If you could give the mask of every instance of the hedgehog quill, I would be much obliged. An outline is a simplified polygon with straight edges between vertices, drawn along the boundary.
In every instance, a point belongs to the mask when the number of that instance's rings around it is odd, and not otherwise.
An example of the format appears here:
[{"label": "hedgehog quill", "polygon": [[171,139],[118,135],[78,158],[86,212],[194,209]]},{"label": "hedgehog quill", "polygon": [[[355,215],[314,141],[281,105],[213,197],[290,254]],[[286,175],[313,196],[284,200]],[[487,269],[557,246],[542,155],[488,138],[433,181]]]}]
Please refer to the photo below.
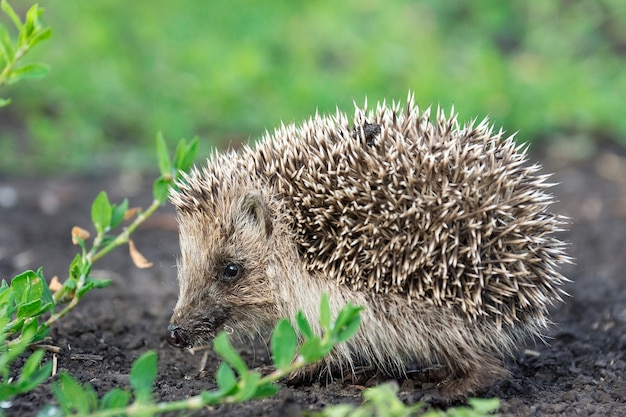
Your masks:
[{"label": "hedgehog quill", "polygon": [[179,224],[181,255],[178,266],[179,296],[167,333],[169,343],[182,349],[209,342],[222,329],[251,334],[272,327],[280,317],[294,318],[299,309],[314,323],[319,321],[318,305],[322,294],[328,292],[335,313],[348,302],[365,307],[360,330],[352,340],[338,346],[327,359],[307,371],[307,375],[349,372],[366,368],[397,378],[415,370],[438,366],[445,371],[437,389],[444,398],[455,399],[473,392],[508,374],[502,360],[528,339],[540,337],[549,324],[548,306],[562,299],[564,278],[559,271],[560,264],[569,262],[565,244],[554,235],[567,225],[567,219],[548,210],[553,202],[547,175],[538,175],[539,165],[528,164],[527,149],[485,120],[460,126],[453,110],[448,117],[439,109],[432,122],[429,108],[421,113],[410,93],[406,105],[379,103],[373,111],[357,107],[352,121],[340,111],[330,116],[316,115],[299,125],[284,125],[263,137],[255,146],[211,156],[204,168],[194,168],[171,194]]}]

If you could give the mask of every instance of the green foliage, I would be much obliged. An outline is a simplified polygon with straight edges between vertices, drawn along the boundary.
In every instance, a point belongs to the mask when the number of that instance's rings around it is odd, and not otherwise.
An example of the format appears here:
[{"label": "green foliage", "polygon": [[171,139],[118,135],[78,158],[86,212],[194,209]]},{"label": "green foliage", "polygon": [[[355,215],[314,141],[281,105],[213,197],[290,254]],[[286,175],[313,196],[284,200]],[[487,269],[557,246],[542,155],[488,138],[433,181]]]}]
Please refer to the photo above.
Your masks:
[{"label": "green foliage", "polygon": [[188,171],[193,163],[198,149],[198,137],[188,143],[183,139],[180,140],[176,148],[173,163],[167,151],[167,147],[161,131],[157,135],[157,152],[160,171],[160,175],[155,181],[153,185],[153,192],[154,198],[162,204],[166,202],[170,187],[177,187],[171,180],[180,178],[180,173]]},{"label": "green foliage", "polygon": [[[328,352],[345,334],[345,327],[354,328],[358,327],[361,308],[349,304],[342,309],[334,323],[330,320],[321,326],[323,335],[304,335],[300,344],[295,330],[289,321],[285,319],[278,322],[272,334],[271,345],[275,370],[268,375],[263,376],[260,372],[250,370],[231,344],[225,331],[221,333],[214,339],[214,350],[223,360],[216,374],[217,390],[206,391],[185,400],[169,402],[156,403],[152,394],[153,385],[156,377],[157,361],[155,352],[146,352],[133,365],[130,374],[131,392],[119,389],[109,392],[99,401],[88,384],[82,385],[67,374],[63,374],[53,386],[53,391],[59,407],[48,406],[38,415],[42,416],[84,416],[101,417],[119,415],[147,417],[170,411],[195,410],[211,405],[243,402],[273,395],[280,389],[275,383],[280,379],[316,361],[323,354],[310,355],[308,360],[302,352],[304,345],[317,346],[324,352]],[[308,328],[312,328],[302,314],[298,314],[299,320]],[[322,311],[328,307],[328,299],[326,295],[321,306]],[[341,316],[342,323],[337,322]]]},{"label": "green foliage", "polygon": [[[39,19],[44,10],[35,5],[27,11],[24,22],[6,0],[2,0],[0,4],[2,11],[7,15],[18,32],[18,36],[17,40],[12,39],[8,28],[4,25],[0,23],[0,86],[7,84],[13,84],[22,79],[29,78],[40,78],[44,76],[48,73],[48,66],[40,63],[19,64],[20,60],[28,53],[30,49],[40,42],[49,38],[52,33],[50,28],[43,27]],[[0,107],[4,107],[10,103],[10,99],[0,99]]]},{"label": "green foliage", "polygon": [[[91,216],[96,235],[89,250],[86,241],[90,235],[85,229],[73,228],[72,238],[81,249],[70,264],[67,279],[52,292],[41,270],[24,272],[14,277],[8,285],[4,279],[0,285],[0,395],[0,401],[8,400],[18,394],[30,391],[50,376],[51,364],[42,365],[43,351],[36,351],[27,359],[17,380],[11,378],[11,364],[26,351],[31,344],[39,342],[46,336],[51,326],[75,307],[83,296],[93,289],[110,285],[110,280],[93,278],[90,274],[93,263],[115,248],[129,242],[130,235],[165,202],[168,188],[181,177],[182,169],[189,169],[197,148],[197,139],[189,143],[182,139],[178,144],[173,162],[169,162],[169,155],[164,140],[160,135],[159,161],[168,161],[168,172],[159,176],[165,190],[154,194],[154,201],[146,211],[129,212],[127,199],[118,205],[111,203],[105,192],[99,193],[92,205]],[[145,358],[135,364],[134,378],[130,379],[136,394],[137,401],[149,402],[156,369],[156,355]],[[86,389],[83,396],[76,396],[77,392],[83,393],[83,389],[68,376],[62,376],[64,382],[57,392],[58,396],[65,399],[66,410],[81,411],[91,409],[97,399],[92,390]],[[116,391],[109,394],[101,400],[104,405],[119,407],[128,397],[126,393]],[[110,234],[123,223],[126,217],[134,220],[117,235]],[[131,257],[136,249],[131,248]]]},{"label": "green foliage", "polygon": [[22,354],[28,348],[27,343],[13,346],[10,353],[0,353],[0,365],[3,376],[0,385],[0,401],[8,400],[19,394],[25,393],[30,391],[43,382],[51,375],[52,364],[41,365],[44,353],[43,351],[36,351],[30,355],[22,369],[17,381],[11,380],[8,376],[9,369],[8,368],[9,363]]},{"label": "green foliage", "polygon": [[38,322],[39,317],[53,309],[53,302],[52,295],[42,274],[41,268],[37,272],[27,271],[13,278],[9,287],[4,280],[0,289],[3,311],[3,316],[9,320],[3,330],[8,337],[18,332],[24,332],[28,331],[30,340],[41,340],[47,332],[47,328]]},{"label": "green foliage", "polygon": [[494,416],[500,405],[498,399],[482,399],[472,398],[468,400],[468,406],[461,406],[450,408],[445,411],[437,409],[425,410],[424,404],[418,403],[409,406],[404,404],[397,396],[398,388],[396,384],[387,383],[371,388],[366,389],[363,394],[364,402],[359,406],[344,404],[326,407],[322,412],[307,414],[311,417],[406,417],[414,416],[429,417],[483,417]]},{"label": "green foliage", "polygon": [[[180,178],[183,169],[188,169],[195,156],[197,148],[197,139],[188,144],[184,139],[180,140],[176,150],[174,163],[169,162],[169,157],[163,138],[159,134],[158,158],[160,164],[167,160],[169,169],[167,173],[162,173],[155,183],[159,183],[159,187],[155,187],[153,194],[154,201],[146,210],[133,213],[128,213],[128,202],[126,198],[121,204],[117,205],[110,202],[105,192],[100,192],[92,204],[91,217],[96,233],[92,246],[88,251],[85,240],[78,233],[73,236],[82,249],[81,253],[76,256],[70,267],[69,277],[60,290],[55,293],[55,301],[60,302],[65,302],[75,299],[79,299],[87,292],[95,287],[103,287],[110,283],[106,280],[96,280],[90,277],[92,263],[96,261],[118,246],[128,243],[131,234],[166,201],[169,188]],[[127,214],[134,216],[134,220],[116,236],[109,233],[120,225]],[[131,255],[137,251],[131,246]]]},{"label": "green foliage", "polygon": [[[297,335],[290,322],[286,319],[282,319],[276,326],[272,335],[271,342],[271,346],[272,356],[277,367],[282,368],[288,365],[292,360],[296,352]],[[312,334],[310,333],[304,337],[311,338]]]},{"label": "green foliage", "polygon": [[[15,277],[10,286],[3,280],[0,287],[0,401],[8,400],[19,394],[28,392],[45,380],[50,375],[51,364],[41,365],[44,352],[36,352],[30,355],[23,367],[17,380],[11,377],[10,370],[10,365],[27,350],[30,343],[42,339],[47,333],[47,328],[39,317],[52,309],[52,297],[40,270],[36,272],[28,271]],[[15,338],[16,333],[19,337]]]},{"label": "green foliage", "polygon": [[130,375],[130,383],[134,391],[137,402],[144,403],[150,403],[152,400],[152,388],[156,378],[157,368],[157,355],[153,352],[148,352],[144,354],[133,364]]},{"label": "green foliage", "polygon": [[[255,138],[280,123],[303,120],[316,111],[333,113],[336,105],[350,113],[353,100],[403,99],[410,87],[422,107],[440,104],[448,109],[454,104],[464,121],[488,115],[510,132],[519,130],[521,140],[534,140],[557,132],[598,133],[611,137],[626,138],[626,119],[621,115],[626,87],[625,56],[626,32],[626,3],[620,0],[572,0],[564,7],[560,0],[455,2],[395,0],[351,0],[329,3],[281,1],[190,2],[183,7],[172,1],[133,2],[111,0],[104,2],[65,2],[62,7],[47,7],[45,20],[55,27],[55,49],[33,51],[55,69],[49,75],[50,89],[31,82],[15,93],[16,130],[4,129],[0,141],[0,167],[13,173],[39,172],[43,169],[110,169],[120,163],[135,170],[138,164],[149,167],[144,156],[153,145],[149,139],[155,128],[163,129],[168,136],[183,137],[200,134],[203,155],[211,146]],[[29,158],[14,156],[24,148],[24,135],[28,142]]]}]

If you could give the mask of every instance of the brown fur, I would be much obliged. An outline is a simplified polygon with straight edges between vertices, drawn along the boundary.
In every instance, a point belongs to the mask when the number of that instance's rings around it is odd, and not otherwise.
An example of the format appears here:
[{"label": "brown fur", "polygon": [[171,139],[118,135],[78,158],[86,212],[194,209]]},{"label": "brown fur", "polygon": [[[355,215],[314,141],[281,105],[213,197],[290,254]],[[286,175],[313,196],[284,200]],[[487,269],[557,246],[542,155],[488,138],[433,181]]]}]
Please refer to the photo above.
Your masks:
[{"label": "brown fur", "polygon": [[[553,198],[544,192],[546,176],[535,176],[538,166],[524,167],[525,152],[509,138],[505,140],[486,123],[460,128],[455,119],[439,114],[436,124],[430,123],[428,112],[420,115],[410,97],[405,114],[396,106],[379,105],[375,114],[357,108],[352,130],[341,112],[333,118],[313,118],[299,127],[285,125],[252,149],[212,156],[206,168],[189,175],[172,195],[180,225],[181,259],[179,263],[180,296],[170,323],[177,334],[186,336],[179,346],[206,343],[225,327],[247,333],[269,328],[282,316],[293,318],[299,309],[315,324],[321,295],[328,292],[334,313],[348,302],[364,306],[361,329],[353,339],[337,347],[326,361],[327,369],[353,372],[357,366],[372,367],[390,375],[402,376],[414,368],[443,364],[448,376],[441,384],[441,393],[449,398],[465,395],[507,374],[501,357],[512,353],[520,341],[538,335],[547,325],[547,304],[560,299],[562,277],[554,268],[570,259],[564,255],[563,244],[551,235],[561,229],[564,220],[546,210]],[[235,279],[227,276],[229,265],[238,267]]]}]

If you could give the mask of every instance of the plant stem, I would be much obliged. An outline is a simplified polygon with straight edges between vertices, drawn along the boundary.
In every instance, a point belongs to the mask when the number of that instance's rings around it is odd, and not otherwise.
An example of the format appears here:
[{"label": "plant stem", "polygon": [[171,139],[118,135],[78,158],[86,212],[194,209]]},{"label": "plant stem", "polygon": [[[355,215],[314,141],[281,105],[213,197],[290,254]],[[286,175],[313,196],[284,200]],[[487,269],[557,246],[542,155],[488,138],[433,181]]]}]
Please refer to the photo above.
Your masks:
[{"label": "plant stem", "polygon": [[[216,402],[208,402],[204,400],[201,394],[182,400],[170,402],[150,403],[134,403],[125,407],[94,411],[87,415],[91,417],[109,417],[123,415],[136,416],[143,415],[153,415],[166,412],[186,410],[198,410],[211,405],[215,405],[238,402],[235,395],[230,395],[216,398]],[[299,354],[288,367],[281,369],[277,369],[259,380],[258,387],[264,386],[274,383],[293,372],[307,365],[307,361]],[[69,417],[86,417],[86,415],[80,414],[76,414]]]},{"label": "plant stem", "polygon": [[87,255],[87,260],[91,263],[95,262],[110,252],[117,247],[128,242],[130,235],[148,218],[162,205],[158,200],[153,200],[152,204],[148,208],[147,210],[139,214],[133,222],[128,227],[106,246],[95,253]]},{"label": "plant stem", "polygon": [[[86,256],[86,262],[90,265],[103,257],[117,247],[128,242],[130,235],[147,219],[160,207],[161,203],[157,200],[153,200],[152,204],[148,208],[147,210],[139,214],[129,226],[113,240],[107,244],[104,248],[99,249],[100,243],[104,235],[99,233],[94,240],[94,244],[92,248]],[[53,314],[43,325],[49,327],[73,309],[78,304],[79,298],[77,294],[84,284],[86,276],[82,274],[78,281],[68,304],[65,308],[58,313]],[[54,301],[57,306],[64,295],[66,295],[65,292],[60,291],[54,294]]]},{"label": "plant stem", "polygon": [[64,316],[75,307],[78,303],[80,298],[76,295],[71,299],[70,303],[59,312],[58,313],[54,313],[43,325],[49,328],[52,325],[57,321]]},{"label": "plant stem", "polygon": [[307,365],[307,363],[304,358],[299,354],[294,361],[286,368],[282,369],[277,369],[267,375],[263,377],[259,380],[259,385],[265,385],[276,382],[282,378],[303,367]]},{"label": "plant stem", "polygon": [[[78,303],[80,298],[75,295],[70,302],[60,312],[52,314],[50,318],[41,325],[49,328],[57,321],[63,317],[73,309]],[[19,343],[22,338],[22,334],[14,339],[7,341],[6,343],[9,348]],[[31,321],[37,318],[31,318],[26,320]],[[32,339],[29,343],[33,343]],[[27,324],[27,322],[24,323]]]},{"label": "plant stem", "polygon": [[123,415],[127,415],[131,416],[136,415],[153,415],[166,412],[184,410],[198,410],[206,406],[201,397],[197,395],[184,400],[170,402],[152,403],[135,403],[125,407],[94,411],[87,414],[74,414],[69,417],[109,417]]},{"label": "plant stem", "polygon": [[15,65],[28,51],[28,45],[24,45],[18,49],[10,62],[7,63],[4,69],[0,75],[0,87],[6,82],[8,76]]}]

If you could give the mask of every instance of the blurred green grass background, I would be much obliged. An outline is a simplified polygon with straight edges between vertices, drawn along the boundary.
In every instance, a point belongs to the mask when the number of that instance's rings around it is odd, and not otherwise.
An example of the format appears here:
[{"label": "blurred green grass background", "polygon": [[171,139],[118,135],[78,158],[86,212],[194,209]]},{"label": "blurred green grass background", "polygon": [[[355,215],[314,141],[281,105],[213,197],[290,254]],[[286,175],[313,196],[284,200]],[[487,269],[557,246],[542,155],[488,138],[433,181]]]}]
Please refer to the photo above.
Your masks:
[{"label": "blurred green grass background", "polygon": [[[11,105],[0,110],[0,172],[21,175],[68,172],[99,172],[145,169],[154,166],[154,136],[160,129],[172,143],[180,137],[201,137],[201,155],[213,147],[255,139],[281,122],[298,122],[316,111],[333,113],[336,107],[351,113],[354,101],[361,105],[367,95],[371,104],[379,99],[405,100],[408,89],[413,90],[420,106],[440,105],[448,109],[454,104],[462,122],[489,115],[496,125],[519,134],[520,140],[535,141],[570,135],[626,141],[626,4],[625,0],[459,1],[350,0],[338,2],[277,0],[272,2],[234,1],[202,1],[42,0],[39,4],[46,9],[42,20],[53,28],[53,38],[36,47],[27,60],[49,63],[52,72],[44,79],[20,83],[1,93],[14,99]],[[32,4],[25,0],[14,0],[10,3],[22,13]]]}]

